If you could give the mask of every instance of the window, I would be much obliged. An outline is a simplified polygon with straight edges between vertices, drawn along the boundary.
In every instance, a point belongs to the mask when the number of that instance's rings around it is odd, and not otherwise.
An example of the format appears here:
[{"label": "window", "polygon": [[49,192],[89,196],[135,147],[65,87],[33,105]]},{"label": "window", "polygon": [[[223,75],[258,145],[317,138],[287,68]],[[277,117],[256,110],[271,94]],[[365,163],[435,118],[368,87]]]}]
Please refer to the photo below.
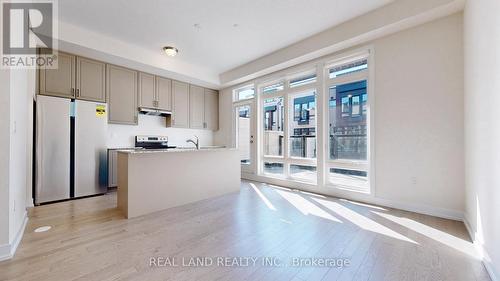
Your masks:
[{"label": "window", "polygon": [[263,123],[264,130],[263,137],[264,151],[264,155],[275,156],[283,156],[283,143],[284,131],[283,133],[284,118],[283,97],[264,99],[263,110]]},{"label": "window", "polygon": [[338,110],[338,105],[330,102],[329,111],[329,158],[331,162],[329,165],[329,181],[335,185],[364,190],[368,189],[367,160],[368,145],[367,110],[367,102],[368,100],[366,80],[337,85],[329,88],[329,100],[334,101],[341,100],[341,110]]},{"label": "window", "polygon": [[273,85],[266,86],[263,88],[262,89],[262,93],[265,94],[269,94],[274,93],[280,91],[284,89],[284,83],[282,82],[278,82],[280,83],[271,84]]},{"label": "window", "polygon": [[250,99],[255,97],[255,91],[253,87],[244,87],[236,90],[235,89],[234,100],[234,101],[238,101]]},{"label": "window", "polygon": [[355,117],[356,116],[360,115],[360,96],[358,95],[351,97],[351,105],[352,103],[351,110],[351,116]]},{"label": "window", "polygon": [[339,159],[360,160],[367,160],[367,125],[366,110],[363,110],[361,115],[361,108],[365,108],[367,98],[361,104],[360,96],[366,96],[366,80],[357,82],[334,86],[329,89],[330,100],[342,100],[341,112],[337,112],[337,106],[330,105],[329,112],[330,142],[330,159],[335,160]]},{"label": "window", "polygon": [[[299,74],[284,73],[280,76],[273,77],[264,84],[258,85],[258,122],[259,126],[258,137],[258,171],[260,175],[311,184],[325,182],[332,187],[362,191],[369,191],[369,121],[368,64],[369,60],[366,53],[357,55],[349,60],[335,60],[340,63],[322,68],[326,61],[316,64],[315,69],[302,69]],[[326,148],[320,150],[325,155],[318,155],[318,143],[317,134],[322,136],[320,143]],[[317,121],[320,116],[326,121],[325,127],[318,127]],[[324,177],[319,181],[317,171],[318,167],[325,171]],[[244,116],[246,112],[240,111],[240,115]],[[318,159],[322,159],[322,163],[318,163]],[[317,104],[322,102],[327,104]]]},{"label": "window", "polygon": [[289,84],[290,88],[292,88],[313,83],[317,81],[316,74],[311,74],[306,76],[305,76],[298,78],[297,78],[290,80]]},{"label": "window", "polygon": [[290,176],[295,179],[304,180],[312,182],[316,182],[317,178],[316,167],[314,166],[299,165],[291,164],[290,167]]},{"label": "window", "polygon": [[327,87],[329,104],[328,109],[329,129],[327,142],[329,147],[326,166],[328,172],[327,181],[336,186],[365,192],[369,191],[368,171],[369,165],[368,105],[369,99],[369,94],[367,90],[368,80],[368,58],[362,58],[336,65],[328,69],[328,76]]},{"label": "window", "polygon": [[266,174],[270,174],[276,176],[282,176],[284,173],[284,167],[283,163],[269,162],[264,162],[264,173]]},{"label": "window", "polygon": [[329,168],[329,181],[333,183],[338,186],[351,189],[365,190],[369,187],[367,178],[368,174],[366,171],[353,170],[337,168]]},{"label": "window", "polygon": [[238,150],[240,154],[240,158],[241,164],[247,165],[251,164],[250,155],[251,126],[251,121],[250,114],[251,114],[249,105],[245,105],[243,106],[237,107],[237,130],[238,130],[237,134],[238,146]]},{"label": "window", "polygon": [[316,158],[316,90],[311,90],[306,92],[297,94],[290,94],[290,105],[294,109],[289,111],[293,113],[293,118],[289,119],[290,128],[289,129],[290,135],[289,139],[290,155],[292,157],[309,158]]},{"label": "window", "polygon": [[365,70],[368,68],[367,59],[363,59],[354,62],[341,65],[330,69],[329,72],[329,78],[335,78],[337,77],[346,75]]}]

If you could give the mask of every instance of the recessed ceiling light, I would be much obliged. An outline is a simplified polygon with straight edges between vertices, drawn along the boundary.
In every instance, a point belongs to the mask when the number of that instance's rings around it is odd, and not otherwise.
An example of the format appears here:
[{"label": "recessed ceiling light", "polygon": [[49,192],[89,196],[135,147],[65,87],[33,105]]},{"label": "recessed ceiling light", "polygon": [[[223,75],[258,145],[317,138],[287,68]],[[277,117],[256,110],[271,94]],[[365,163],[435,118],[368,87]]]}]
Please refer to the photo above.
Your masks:
[{"label": "recessed ceiling light", "polygon": [[173,57],[178,53],[178,49],[174,47],[170,46],[165,46],[164,48],[163,46],[163,51],[169,56]]}]

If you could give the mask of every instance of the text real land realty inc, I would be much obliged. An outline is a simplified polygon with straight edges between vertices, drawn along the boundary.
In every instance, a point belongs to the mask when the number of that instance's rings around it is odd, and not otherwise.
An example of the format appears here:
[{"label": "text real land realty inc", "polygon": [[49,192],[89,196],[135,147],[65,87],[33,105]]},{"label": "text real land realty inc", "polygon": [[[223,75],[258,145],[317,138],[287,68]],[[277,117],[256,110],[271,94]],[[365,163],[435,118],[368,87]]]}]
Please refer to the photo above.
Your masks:
[{"label": "text real land realty inc", "polygon": [[247,267],[260,266],[279,267],[283,266],[298,267],[344,267],[350,265],[350,260],[342,258],[325,258],[303,257],[293,257],[288,260],[288,262],[284,262],[280,259],[276,257],[149,257],[149,267],[208,267],[212,266],[223,267]]}]

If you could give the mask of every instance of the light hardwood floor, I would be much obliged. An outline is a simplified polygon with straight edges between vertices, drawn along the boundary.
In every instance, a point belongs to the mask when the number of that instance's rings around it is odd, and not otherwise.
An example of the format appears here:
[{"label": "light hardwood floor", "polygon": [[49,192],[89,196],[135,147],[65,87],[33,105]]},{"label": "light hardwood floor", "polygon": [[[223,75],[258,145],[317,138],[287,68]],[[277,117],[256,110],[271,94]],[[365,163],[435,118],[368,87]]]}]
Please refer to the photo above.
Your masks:
[{"label": "light hardwood floor", "polygon": [[[0,263],[0,280],[268,280],[490,280],[481,262],[474,255],[472,244],[462,223],[413,213],[298,192],[257,183],[242,182],[240,192],[128,220],[124,219],[116,207],[116,194],[60,203],[32,208],[29,213],[30,219],[22,241],[14,258]],[[223,266],[189,267],[181,266],[182,258],[186,260],[191,257],[210,257],[215,265],[218,257],[256,257],[256,266],[238,267]],[[349,260],[350,264],[344,267],[292,267],[290,259],[295,258],[340,258]],[[150,266],[150,257],[176,257],[177,267]],[[264,257],[272,257],[283,266],[263,266],[261,262]],[[33,229],[45,225],[53,226],[49,232],[35,234]]]}]

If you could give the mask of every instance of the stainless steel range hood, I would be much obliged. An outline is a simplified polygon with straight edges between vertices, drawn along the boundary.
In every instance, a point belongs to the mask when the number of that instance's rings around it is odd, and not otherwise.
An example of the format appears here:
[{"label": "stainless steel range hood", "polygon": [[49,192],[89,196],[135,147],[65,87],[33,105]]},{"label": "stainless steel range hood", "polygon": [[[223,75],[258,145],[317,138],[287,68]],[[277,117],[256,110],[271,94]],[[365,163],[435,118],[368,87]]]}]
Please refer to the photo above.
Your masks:
[{"label": "stainless steel range hood", "polygon": [[172,114],[171,111],[168,111],[159,109],[155,109],[144,107],[139,107],[139,111],[141,114],[153,116],[168,116]]}]

